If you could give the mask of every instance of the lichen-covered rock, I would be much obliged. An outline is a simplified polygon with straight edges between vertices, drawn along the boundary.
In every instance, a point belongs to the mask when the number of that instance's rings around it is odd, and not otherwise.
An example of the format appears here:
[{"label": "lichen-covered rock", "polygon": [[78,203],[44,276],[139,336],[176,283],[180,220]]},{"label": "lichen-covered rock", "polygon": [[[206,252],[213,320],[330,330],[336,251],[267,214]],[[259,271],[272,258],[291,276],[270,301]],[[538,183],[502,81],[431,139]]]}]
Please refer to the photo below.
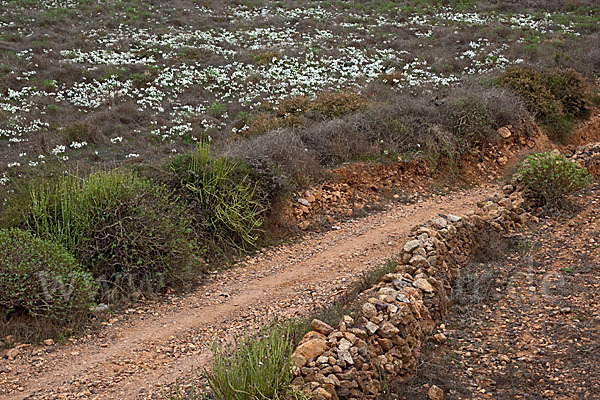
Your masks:
[{"label": "lichen-covered rock", "polygon": [[412,240],[408,241],[404,244],[403,249],[406,252],[410,253],[415,249],[422,245],[422,241],[420,240]]},{"label": "lichen-covered rock", "polygon": [[366,303],[361,307],[362,313],[366,318],[370,319],[376,316],[377,314],[377,310],[375,306],[370,303]]},{"label": "lichen-covered rock", "polygon": [[432,385],[429,390],[428,392],[428,396],[430,400],[443,400],[444,398],[444,393],[442,389],[435,385]]}]

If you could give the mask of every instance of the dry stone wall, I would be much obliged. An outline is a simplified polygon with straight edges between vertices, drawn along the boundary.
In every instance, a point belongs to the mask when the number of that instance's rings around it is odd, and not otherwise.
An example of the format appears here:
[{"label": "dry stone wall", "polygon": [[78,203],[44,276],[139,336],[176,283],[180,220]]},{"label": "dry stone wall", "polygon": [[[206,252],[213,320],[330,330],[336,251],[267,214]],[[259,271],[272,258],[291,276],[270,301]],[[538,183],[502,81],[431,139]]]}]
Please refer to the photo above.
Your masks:
[{"label": "dry stone wall", "polygon": [[571,158],[582,165],[586,167],[592,176],[596,177],[600,177],[600,143],[595,143],[582,146],[580,146],[571,154]]},{"label": "dry stone wall", "polygon": [[[423,342],[429,337],[448,309],[452,283],[462,267],[471,261],[476,254],[490,246],[502,235],[509,235],[525,226],[529,222],[538,222],[536,216],[529,214],[535,206],[519,183],[503,186],[503,192],[480,203],[477,210],[463,215],[445,215],[413,228],[410,237],[403,243],[396,271],[387,275],[376,285],[359,296],[364,300],[358,319],[345,315],[336,328],[332,327],[321,321],[313,320],[310,331],[303,338],[292,357],[295,373],[293,385],[304,390],[317,400],[375,399],[381,394],[384,377],[387,381],[405,379],[415,370]],[[600,142],[579,147],[567,154],[574,160],[584,166],[597,178],[600,174]]]},{"label": "dry stone wall", "polygon": [[311,394],[313,398],[330,400],[342,399],[376,398],[381,394],[383,377],[389,381],[408,377],[414,370],[420,355],[422,344],[433,332],[436,325],[448,310],[451,286],[461,267],[468,263],[481,248],[487,246],[490,238],[509,233],[522,227],[532,219],[537,219],[525,210],[523,196],[508,184],[503,195],[497,195],[479,204],[478,210],[464,215],[446,215],[413,228],[411,235],[402,246],[399,264],[394,273],[384,276],[381,282],[360,296],[368,300],[362,304],[360,315],[356,320],[346,315],[335,329],[321,321],[314,320],[311,325],[311,331],[305,335],[293,355],[292,360],[296,371],[293,385]]}]

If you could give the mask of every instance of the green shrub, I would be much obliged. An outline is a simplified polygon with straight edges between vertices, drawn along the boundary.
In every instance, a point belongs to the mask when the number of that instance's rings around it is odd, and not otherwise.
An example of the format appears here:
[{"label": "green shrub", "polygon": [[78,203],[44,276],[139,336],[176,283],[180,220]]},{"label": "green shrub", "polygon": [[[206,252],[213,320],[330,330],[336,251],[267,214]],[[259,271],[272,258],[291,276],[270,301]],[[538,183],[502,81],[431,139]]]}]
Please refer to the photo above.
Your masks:
[{"label": "green shrub", "polygon": [[561,103],[565,114],[577,118],[584,118],[589,116],[591,112],[590,104],[588,100],[589,94],[588,84],[582,74],[572,69],[555,70],[546,73],[546,86],[549,90],[555,99]]},{"label": "green shrub", "polygon": [[209,107],[208,106],[207,113],[215,118],[221,118],[227,111],[227,105],[222,103],[217,102],[213,102]]},{"label": "green shrub", "polygon": [[521,67],[514,67],[507,70],[499,80],[502,85],[512,88],[525,99],[530,109],[549,132],[553,138],[561,140],[567,137],[576,124],[575,119],[588,117],[592,113],[589,99],[591,95],[585,78],[579,73],[572,69],[563,69],[544,71],[540,72],[531,68]]},{"label": "green shrub", "polygon": [[116,170],[108,172],[96,172],[83,179],[72,175],[62,177],[40,189],[31,191],[31,202],[25,216],[27,227],[41,237],[63,245],[75,255],[78,262],[86,267],[104,285],[99,299],[108,300],[135,292],[150,294],[169,286],[186,281],[197,264],[198,250],[192,240],[192,228],[191,221],[178,201],[165,187],[142,179],[129,172]]},{"label": "green shrub", "polygon": [[58,86],[56,81],[52,79],[45,79],[39,82],[39,89],[40,89],[44,91],[50,91],[56,89]]},{"label": "green shrub", "polygon": [[247,163],[226,157],[215,157],[210,154],[210,150],[208,144],[200,144],[195,151],[178,157],[171,162],[170,167],[176,182],[174,183],[192,211],[198,232],[203,236],[207,236],[210,243],[229,246],[240,249],[253,246],[258,239],[261,225],[263,209],[255,197],[255,186],[249,178],[250,167]]},{"label": "green shrub", "polygon": [[91,221],[91,211],[97,206],[103,204],[112,204],[126,184],[130,181],[131,177],[115,172],[105,173],[92,173],[88,178],[83,179],[75,175],[71,175],[56,177],[45,184],[40,182],[29,189],[28,203],[25,207],[25,226],[42,238],[58,243],[74,254],[81,245],[86,230]]},{"label": "green shrub", "polygon": [[214,357],[209,370],[205,371],[208,381],[216,399],[221,400],[249,400],[286,399],[303,396],[290,386],[293,375],[290,365],[290,360],[293,349],[291,337],[293,331],[292,324],[286,324],[282,326],[275,324],[270,327],[261,329],[254,337],[246,333],[233,349],[228,346],[217,344],[213,347]]},{"label": "green shrub", "polygon": [[133,73],[129,75],[129,78],[136,87],[139,87],[144,86],[154,81],[155,77],[153,75],[150,71],[146,71],[143,73]]},{"label": "green shrub", "polygon": [[548,115],[541,123],[544,128],[548,133],[550,138],[556,141],[560,142],[564,142],[568,138],[570,134],[577,124],[577,121],[571,116],[563,114]]},{"label": "green shrub", "polygon": [[75,259],[62,246],[34,237],[31,233],[18,229],[0,229],[0,310],[0,321],[7,325],[10,331],[11,320],[24,321],[47,322],[46,329],[59,325],[63,327],[85,319],[95,290],[95,285],[91,275],[78,265]]},{"label": "green shrub", "polygon": [[514,67],[509,69],[500,77],[500,84],[512,88],[525,99],[531,110],[543,121],[558,115],[563,115],[563,107],[560,101],[555,98],[546,84],[547,83],[544,74],[531,68],[523,67]]},{"label": "green shrub", "polygon": [[527,158],[523,163],[518,171],[517,176],[521,181],[525,185],[545,204],[552,205],[561,205],[567,195],[572,194],[584,188],[592,183],[592,179],[587,169],[579,166],[573,161],[568,159],[563,155],[551,155],[547,153],[538,153]]}]

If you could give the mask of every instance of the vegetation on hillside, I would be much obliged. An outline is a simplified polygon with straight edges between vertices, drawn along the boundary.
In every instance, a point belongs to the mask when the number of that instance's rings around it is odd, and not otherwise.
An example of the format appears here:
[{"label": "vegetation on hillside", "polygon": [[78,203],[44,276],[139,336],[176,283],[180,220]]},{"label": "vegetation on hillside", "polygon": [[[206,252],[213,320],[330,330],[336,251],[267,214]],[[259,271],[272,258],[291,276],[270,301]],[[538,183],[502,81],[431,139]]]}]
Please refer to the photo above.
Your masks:
[{"label": "vegetation on hillside", "polygon": [[534,196],[540,200],[543,205],[554,206],[559,206],[564,205],[567,195],[573,194],[592,184],[593,180],[587,169],[578,165],[576,162],[568,159],[563,154],[553,155],[546,153],[539,153],[530,156],[522,163],[515,177],[530,190]]},{"label": "vegetation on hillside", "polygon": [[0,229],[0,315],[0,336],[15,335],[27,340],[68,332],[86,322],[88,311],[96,290],[91,274],[79,265],[73,256],[58,244],[40,239],[28,232],[17,229]]},{"label": "vegetation on hillside", "polygon": [[[177,4],[115,0],[100,7],[89,1],[48,1],[0,0],[0,202],[3,208],[0,223],[11,249],[56,246],[57,254],[74,258],[63,264],[73,273],[93,279],[96,291],[85,301],[117,303],[185,286],[206,269],[206,261],[218,263],[231,254],[242,254],[259,246],[267,219],[279,216],[279,205],[293,192],[321,179],[329,167],[356,160],[383,162],[424,158],[434,167],[457,167],[462,156],[494,141],[493,131],[506,125],[518,126],[533,116],[556,140],[567,140],[576,121],[588,117],[599,98],[594,81],[600,72],[599,34],[600,8],[585,2],[507,1],[492,5],[484,1],[326,2],[181,2]],[[12,305],[2,318],[25,315],[30,308]],[[72,35],[54,29],[68,20]],[[572,179],[573,170],[561,169],[560,179]],[[543,194],[549,203],[562,195]],[[0,304],[14,300],[0,293]],[[41,296],[36,285],[30,295]]]}]

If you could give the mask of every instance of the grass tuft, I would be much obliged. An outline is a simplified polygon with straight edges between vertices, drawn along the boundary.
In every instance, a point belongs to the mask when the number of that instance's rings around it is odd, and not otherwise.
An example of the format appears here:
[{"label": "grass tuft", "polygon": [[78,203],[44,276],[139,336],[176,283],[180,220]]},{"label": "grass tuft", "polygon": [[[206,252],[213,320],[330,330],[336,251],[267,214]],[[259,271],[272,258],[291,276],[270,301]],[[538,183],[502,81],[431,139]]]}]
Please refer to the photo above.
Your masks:
[{"label": "grass tuft", "polygon": [[176,187],[191,210],[195,220],[195,225],[200,235],[206,235],[210,241],[216,244],[236,248],[242,250],[250,248],[257,242],[262,224],[262,217],[264,210],[255,198],[255,184],[249,179],[250,167],[244,162],[226,157],[216,157],[211,154],[209,145],[205,143],[200,143],[194,152],[175,158],[169,165],[177,183]]},{"label": "grass tuft", "polygon": [[292,332],[293,323],[275,323],[270,326],[261,329],[253,335],[246,333],[235,347],[215,343],[214,349],[214,358],[209,369],[205,373],[215,398],[219,400],[271,400],[297,398],[305,397],[290,386],[293,374],[290,364],[290,359],[293,351]]}]

